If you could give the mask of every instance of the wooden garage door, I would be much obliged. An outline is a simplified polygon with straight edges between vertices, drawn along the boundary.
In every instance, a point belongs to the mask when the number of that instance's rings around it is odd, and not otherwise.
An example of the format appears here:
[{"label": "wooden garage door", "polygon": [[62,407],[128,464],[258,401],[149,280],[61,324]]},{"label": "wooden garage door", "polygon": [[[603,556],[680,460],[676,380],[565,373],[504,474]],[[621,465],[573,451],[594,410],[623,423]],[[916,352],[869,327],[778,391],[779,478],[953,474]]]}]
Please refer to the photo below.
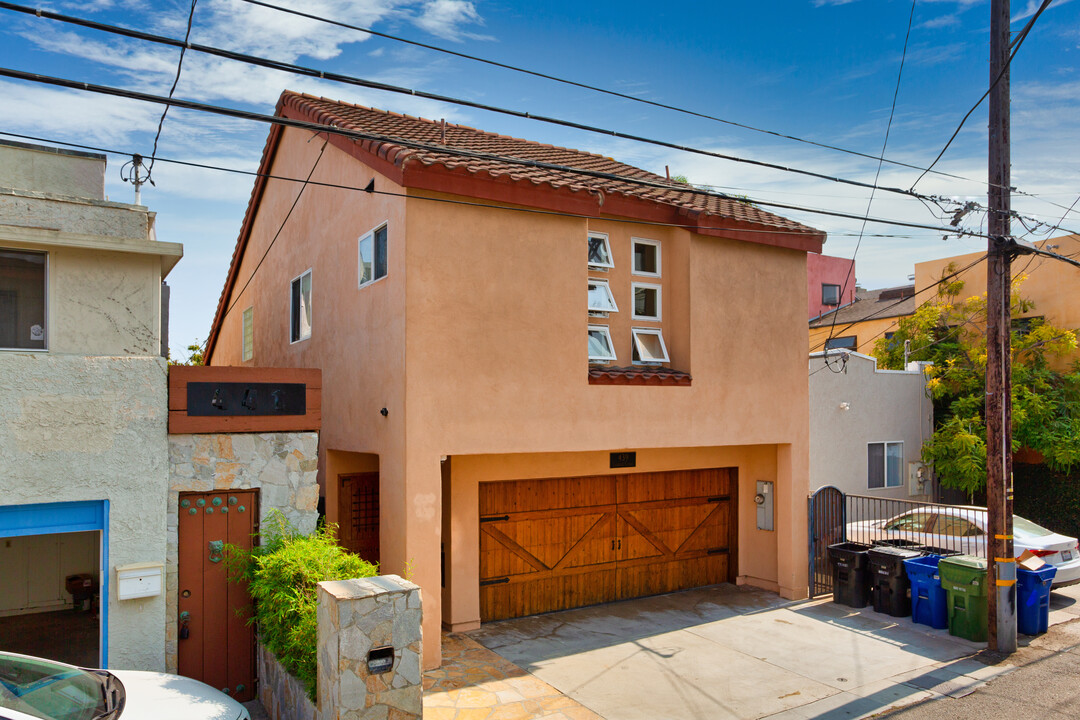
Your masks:
[{"label": "wooden garage door", "polygon": [[481,483],[480,489],[481,541],[480,574],[481,620],[489,621],[666,592],[734,580],[736,469],[721,469]]}]

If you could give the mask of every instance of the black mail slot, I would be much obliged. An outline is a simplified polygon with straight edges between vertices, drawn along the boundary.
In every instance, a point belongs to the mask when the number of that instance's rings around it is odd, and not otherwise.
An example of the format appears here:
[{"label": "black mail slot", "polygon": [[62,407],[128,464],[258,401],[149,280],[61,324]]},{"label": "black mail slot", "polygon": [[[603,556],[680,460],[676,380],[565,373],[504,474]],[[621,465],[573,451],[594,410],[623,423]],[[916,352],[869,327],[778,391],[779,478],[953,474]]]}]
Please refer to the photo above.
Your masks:
[{"label": "black mail slot", "polygon": [[368,654],[367,663],[369,674],[379,674],[388,672],[392,669],[394,661],[394,649],[391,645],[371,649]]},{"label": "black mail slot", "polygon": [[278,415],[306,415],[306,385],[302,383],[278,383],[190,382],[187,387],[187,415],[192,416],[255,416]]}]

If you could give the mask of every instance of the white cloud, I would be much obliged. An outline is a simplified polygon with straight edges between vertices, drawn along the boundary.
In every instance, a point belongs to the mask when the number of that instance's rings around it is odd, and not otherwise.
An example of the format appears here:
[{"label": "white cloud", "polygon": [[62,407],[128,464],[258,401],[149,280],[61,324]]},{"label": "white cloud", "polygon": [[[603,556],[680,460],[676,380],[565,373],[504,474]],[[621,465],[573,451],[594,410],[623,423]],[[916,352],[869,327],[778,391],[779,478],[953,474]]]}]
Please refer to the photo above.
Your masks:
[{"label": "white cloud", "polygon": [[0,104],[0,128],[36,135],[60,135],[60,139],[99,144],[127,143],[138,132],[152,131],[157,122],[158,110],[154,107],[137,101],[57,88],[6,81],[0,81],[0,97],[4,97],[4,102]]},{"label": "white cloud", "polygon": [[474,24],[482,25],[483,21],[472,2],[465,0],[430,0],[424,6],[419,15],[413,21],[415,25],[432,34],[453,41],[460,41],[464,38],[477,39],[491,39],[486,37],[462,31],[459,26]]}]

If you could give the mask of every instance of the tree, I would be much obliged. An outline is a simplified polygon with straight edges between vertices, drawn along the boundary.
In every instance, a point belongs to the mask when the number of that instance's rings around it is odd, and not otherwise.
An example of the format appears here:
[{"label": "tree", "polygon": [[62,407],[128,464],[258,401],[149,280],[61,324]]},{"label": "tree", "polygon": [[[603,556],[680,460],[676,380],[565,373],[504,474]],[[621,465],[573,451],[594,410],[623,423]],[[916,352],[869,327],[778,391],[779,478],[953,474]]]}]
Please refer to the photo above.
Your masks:
[{"label": "tree", "polygon": [[[945,279],[956,273],[953,265],[946,266],[936,297],[918,307],[915,313],[901,320],[893,337],[876,342],[874,353],[883,369],[902,369],[905,341],[909,341],[909,361],[932,361],[927,384],[935,407],[935,432],[922,448],[922,460],[931,463],[942,485],[972,493],[984,488],[986,479],[985,382],[986,358],[986,294],[960,300],[964,282]],[[1053,360],[1064,358],[1077,349],[1077,332],[1057,327],[1038,317],[1019,317],[1035,310],[1034,304],[1022,296],[1019,289],[1027,276],[1021,275],[1014,279],[1011,293],[1012,331],[1012,451],[1025,447],[1040,452],[1049,468],[1066,474],[1080,462],[1080,363],[1075,362],[1065,371],[1055,369]]]},{"label": "tree", "polygon": [[186,360],[180,361],[173,361],[170,356],[168,362],[171,365],[177,365],[200,366],[204,365],[204,353],[203,346],[197,339],[194,343],[187,346],[188,356]]}]

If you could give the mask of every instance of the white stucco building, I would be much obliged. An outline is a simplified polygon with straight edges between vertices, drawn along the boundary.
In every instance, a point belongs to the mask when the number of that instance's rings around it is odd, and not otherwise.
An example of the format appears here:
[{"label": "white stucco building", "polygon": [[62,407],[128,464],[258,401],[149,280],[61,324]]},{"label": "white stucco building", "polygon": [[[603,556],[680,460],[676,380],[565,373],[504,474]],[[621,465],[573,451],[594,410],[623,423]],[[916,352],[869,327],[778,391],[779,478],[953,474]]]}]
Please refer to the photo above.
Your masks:
[{"label": "white stucco building", "polygon": [[921,460],[922,445],[933,433],[933,404],[926,391],[926,378],[921,365],[914,362],[904,371],[878,370],[876,359],[850,350],[830,350],[825,353],[811,353],[809,365],[810,415],[810,485],[812,490],[831,485],[849,494],[928,501],[935,498],[934,482]]},{"label": "white stucco building", "polygon": [[181,245],[155,241],[154,214],[145,207],[106,201],[104,191],[105,156],[0,141],[0,476],[4,492],[0,497],[0,616],[9,637],[17,636],[18,623],[73,604],[65,578],[80,574],[99,589],[100,612],[89,606],[84,615],[99,626],[96,648],[83,648],[84,654],[104,666],[165,671],[165,591],[134,599],[119,599],[116,568],[142,563],[165,566],[168,483],[167,370],[163,350],[162,280],[183,255]]}]

